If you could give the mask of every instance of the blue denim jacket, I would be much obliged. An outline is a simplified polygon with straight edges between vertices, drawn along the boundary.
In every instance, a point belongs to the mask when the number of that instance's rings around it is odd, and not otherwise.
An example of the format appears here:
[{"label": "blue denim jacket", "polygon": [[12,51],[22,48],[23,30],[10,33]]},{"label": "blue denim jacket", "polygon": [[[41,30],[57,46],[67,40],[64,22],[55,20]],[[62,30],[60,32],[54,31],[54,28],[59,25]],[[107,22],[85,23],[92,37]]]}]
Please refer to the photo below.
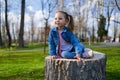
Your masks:
[{"label": "blue denim jacket", "polygon": [[[74,33],[67,29],[69,28],[65,27],[64,27],[61,34],[62,38],[66,41],[73,45],[74,49],[75,49],[75,53],[77,54],[79,54],[77,53],[82,54],[84,50],[84,45],[80,43],[80,42],[77,37],[73,34]],[[51,56],[56,55],[57,55],[58,49],[59,37],[58,33],[58,29],[59,28],[55,27],[51,29],[49,33],[48,41],[49,45],[49,52]]]}]

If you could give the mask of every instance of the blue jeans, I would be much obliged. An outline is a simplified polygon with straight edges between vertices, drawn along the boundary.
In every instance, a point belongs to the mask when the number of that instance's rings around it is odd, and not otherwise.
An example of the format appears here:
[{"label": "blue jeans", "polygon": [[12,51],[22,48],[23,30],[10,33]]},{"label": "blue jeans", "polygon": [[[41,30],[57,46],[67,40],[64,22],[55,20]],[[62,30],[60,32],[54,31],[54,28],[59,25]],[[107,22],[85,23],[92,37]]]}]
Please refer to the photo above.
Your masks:
[{"label": "blue jeans", "polygon": [[[63,51],[62,50],[61,56],[62,58],[73,59],[75,58],[73,57],[77,55],[76,54],[75,52]],[[82,54],[79,55],[82,57]]]}]

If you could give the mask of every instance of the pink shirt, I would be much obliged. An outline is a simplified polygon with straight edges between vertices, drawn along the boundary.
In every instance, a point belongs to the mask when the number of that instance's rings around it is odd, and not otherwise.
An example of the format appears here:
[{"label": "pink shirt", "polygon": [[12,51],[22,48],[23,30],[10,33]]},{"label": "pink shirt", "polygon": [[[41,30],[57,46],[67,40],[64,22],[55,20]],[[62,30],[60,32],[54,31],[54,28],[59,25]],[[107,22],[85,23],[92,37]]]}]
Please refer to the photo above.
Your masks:
[{"label": "pink shirt", "polygon": [[58,53],[59,57],[61,53],[61,51],[70,51],[72,48],[73,47],[72,44],[69,43],[64,40],[61,35],[62,31],[58,30],[59,38]]}]

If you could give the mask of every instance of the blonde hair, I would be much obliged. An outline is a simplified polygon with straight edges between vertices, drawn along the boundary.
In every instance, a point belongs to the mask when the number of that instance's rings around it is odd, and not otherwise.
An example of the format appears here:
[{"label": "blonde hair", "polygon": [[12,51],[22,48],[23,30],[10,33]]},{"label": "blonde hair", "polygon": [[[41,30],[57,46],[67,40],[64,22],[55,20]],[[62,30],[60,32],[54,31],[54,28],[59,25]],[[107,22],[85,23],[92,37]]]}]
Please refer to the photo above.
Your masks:
[{"label": "blonde hair", "polygon": [[74,21],[72,16],[67,13],[63,11],[58,11],[55,13],[59,12],[63,13],[65,18],[68,22],[67,26],[69,30],[73,31],[74,29]]}]

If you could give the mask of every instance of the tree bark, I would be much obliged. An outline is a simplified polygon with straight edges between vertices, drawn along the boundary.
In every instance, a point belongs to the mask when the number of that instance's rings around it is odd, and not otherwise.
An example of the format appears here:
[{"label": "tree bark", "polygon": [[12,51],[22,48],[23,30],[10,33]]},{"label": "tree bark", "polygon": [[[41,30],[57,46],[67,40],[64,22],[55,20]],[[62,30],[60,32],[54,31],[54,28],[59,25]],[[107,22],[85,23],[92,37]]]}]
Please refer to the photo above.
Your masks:
[{"label": "tree bark", "polygon": [[2,36],[1,31],[1,23],[0,25],[0,47],[3,46]]},{"label": "tree bark", "polygon": [[20,26],[19,39],[19,47],[23,48],[24,46],[24,19],[25,7],[25,0],[22,0],[21,5],[21,21]]},{"label": "tree bark", "polygon": [[10,47],[12,42],[10,31],[8,21],[8,5],[7,0],[5,0],[5,23],[7,34],[8,38],[8,42],[7,46]]},{"label": "tree bark", "polygon": [[48,19],[45,19],[45,31],[44,29],[45,33],[44,36],[45,34],[44,45],[44,54],[46,54],[46,46],[47,42],[46,44],[47,35],[47,31],[48,23]]},{"label": "tree bark", "polygon": [[86,59],[83,61],[79,61],[75,59],[55,59],[51,60],[50,57],[46,57],[45,60],[45,80],[106,80],[106,72],[105,74],[106,68],[106,56],[104,54],[96,52],[94,52],[94,57],[91,59]]},{"label": "tree bark", "polygon": [[1,6],[2,4],[0,2],[0,46],[4,45],[3,44],[2,38],[1,29],[2,25],[1,27],[2,18],[1,20],[2,17],[1,14],[2,16],[1,12],[2,12],[1,8],[2,10]]},{"label": "tree bark", "polygon": [[120,11],[120,8],[118,4],[117,0],[115,0],[116,5],[119,11]]}]

